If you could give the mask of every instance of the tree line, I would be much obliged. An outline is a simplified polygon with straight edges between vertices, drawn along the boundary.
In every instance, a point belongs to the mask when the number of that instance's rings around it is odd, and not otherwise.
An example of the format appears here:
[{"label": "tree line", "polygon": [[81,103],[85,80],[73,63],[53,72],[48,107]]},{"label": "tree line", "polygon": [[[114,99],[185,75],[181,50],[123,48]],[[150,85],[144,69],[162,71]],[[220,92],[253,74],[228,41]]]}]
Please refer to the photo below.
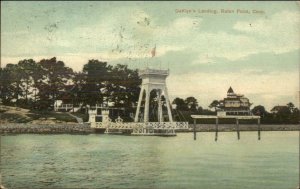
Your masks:
[{"label": "tree line", "polygon": [[277,111],[271,112],[266,111],[265,107],[261,105],[255,106],[251,111],[254,115],[258,115],[262,117],[261,118],[262,123],[269,124],[276,124],[274,123],[280,124],[284,124],[288,123],[292,124],[296,124],[300,123],[300,112],[298,108],[294,106],[294,104],[290,102],[284,106],[280,106],[280,107]]},{"label": "tree line", "polygon": [[[86,63],[81,71],[77,72],[66,66],[64,62],[53,58],[47,59],[43,59],[37,62],[32,59],[25,59],[20,61],[16,64],[7,64],[5,68],[0,68],[0,97],[2,104],[37,110],[53,110],[56,99],[63,99],[67,102],[74,105],[89,105],[102,104],[105,102],[114,102],[114,106],[126,108],[133,112],[138,99],[140,88],[141,80],[136,69],[129,69],[127,65],[119,64],[113,66],[101,61],[92,59]],[[177,97],[172,101],[174,118],[178,121],[191,121],[190,114],[196,114],[215,115],[218,105],[218,100],[212,101],[209,107],[211,109],[205,109],[200,106],[196,98],[191,96],[185,99]],[[274,113],[267,112],[262,105],[252,107],[251,112],[255,115],[260,115],[262,118],[262,123],[299,123],[299,109],[295,107],[292,103],[288,103],[285,107],[281,107],[278,112]],[[152,91],[150,95],[150,107],[153,109],[152,113],[154,117],[158,112],[155,112],[156,100],[156,92]],[[162,109],[166,110],[166,106]]]},{"label": "tree line", "polygon": [[138,99],[139,91],[139,87],[141,80],[139,79],[137,70],[129,69],[127,65],[123,65],[119,64],[114,66],[108,65],[107,62],[102,62],[98,60],[89,60],[83,67],[82,71],[76,72],[66,66],[64,62],[60,61],[54,57],[49,59],[43,59],[36,63],[33,59],[27,59],[19,61],[18,64],[7,64],[6,67],[0,69],[0,99],[4,105],[12,105],[25,108],[42,110],[49,109],[53,109],[54,103],[57,99],[71,99],[73,104],[86,104],[91,105],[100,104],[106,101],[111,101],[115,102],[115,106],[129,106]]}]

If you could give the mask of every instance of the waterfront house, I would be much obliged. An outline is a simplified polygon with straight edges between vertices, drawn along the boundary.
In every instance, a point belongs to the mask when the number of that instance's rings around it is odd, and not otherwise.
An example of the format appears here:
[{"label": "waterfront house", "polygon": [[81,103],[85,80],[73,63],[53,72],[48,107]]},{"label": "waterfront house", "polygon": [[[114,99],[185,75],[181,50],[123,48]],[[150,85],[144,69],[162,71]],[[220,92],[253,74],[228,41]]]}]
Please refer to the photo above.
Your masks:
[{"label": "waterfront house", "polygon": [[59,92],[57,97],[54,103],[54,110],[56,111],[60,111],[64,112],[65,111],[69,111],[73,110],[74,106],[74,97],[73,92],[75,88],[75,85],[66,85],[64,89],[60,91]]},{"label": "waterfront house", "polygon": [[245,97],[246,96],[240,94],[236,94],[233,90],[232,87],[230,87],[227,92],[227,97],[220,101],[219,102],[218,112],[225,112],[227,116],[228,115],[249,115],[251,114],[250,110],[250,106],[252,105],[249,101],[249,99]]},{"label": "waterfront house", "polygon": [[281,110],[285,108],[287,108],[287,106],[283,106],[277,105],[278,106],[274,106],[271,110],[270,112],[274,114],[276,114]]}]

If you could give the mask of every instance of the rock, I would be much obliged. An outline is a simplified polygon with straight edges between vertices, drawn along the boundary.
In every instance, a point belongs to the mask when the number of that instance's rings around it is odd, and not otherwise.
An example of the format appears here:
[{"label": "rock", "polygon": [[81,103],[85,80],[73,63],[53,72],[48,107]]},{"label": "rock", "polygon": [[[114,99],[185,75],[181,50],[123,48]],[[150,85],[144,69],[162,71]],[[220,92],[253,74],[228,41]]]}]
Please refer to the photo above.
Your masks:
[{"label": "rock", "polygon": [[49,123],[47,124],[10,124],[0,125],[0,133],[91,133],[92,129],[88,125],[84,125],[75,123],[71,124],[57,124]]}]

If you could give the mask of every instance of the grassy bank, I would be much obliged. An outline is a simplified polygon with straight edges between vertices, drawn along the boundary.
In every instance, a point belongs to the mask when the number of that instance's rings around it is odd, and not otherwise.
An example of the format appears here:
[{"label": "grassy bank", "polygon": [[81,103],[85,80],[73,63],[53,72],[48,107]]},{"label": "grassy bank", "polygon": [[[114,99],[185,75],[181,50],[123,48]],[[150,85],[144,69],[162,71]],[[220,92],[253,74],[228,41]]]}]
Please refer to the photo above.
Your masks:
[{"label": "grassy bank", "polygon": [[40,122],[40,123],[48,121],[52,121],[53,123],[60,122],[76,122],[76,119],[72,117],[66,113],[62,112],[44,111],[37,111],[20,108],[13,107],[7,106],[1,106],[0,109],[0,117],[1,123],[23,123]]}]

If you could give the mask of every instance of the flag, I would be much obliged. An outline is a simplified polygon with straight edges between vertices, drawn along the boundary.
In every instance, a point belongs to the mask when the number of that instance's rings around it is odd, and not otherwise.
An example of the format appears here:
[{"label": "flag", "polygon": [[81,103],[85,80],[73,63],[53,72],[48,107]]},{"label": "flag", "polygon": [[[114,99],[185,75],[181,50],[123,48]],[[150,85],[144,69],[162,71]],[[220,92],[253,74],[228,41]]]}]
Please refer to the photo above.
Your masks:
[{"label": "flag", "polygon": [[153,58],[156,54],[156,44],[155,47],[151,50],[151,54]]}]

